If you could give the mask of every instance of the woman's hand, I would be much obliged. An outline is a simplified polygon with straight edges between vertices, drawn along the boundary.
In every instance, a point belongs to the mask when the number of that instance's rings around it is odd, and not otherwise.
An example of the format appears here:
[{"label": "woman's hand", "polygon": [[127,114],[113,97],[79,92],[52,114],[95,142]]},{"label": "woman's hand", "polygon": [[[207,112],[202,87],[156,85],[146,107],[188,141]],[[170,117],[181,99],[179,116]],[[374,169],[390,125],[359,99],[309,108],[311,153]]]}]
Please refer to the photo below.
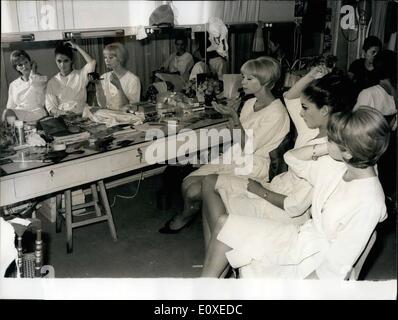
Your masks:
[{"label": "woman's hand", "polygon": [[110,81],[118,90],[122,90],[121,82],[120,81],[116,74],[113,71],[111,74]]},{"label": "woman's hand", "polygon": [[36,62],[32,60],[31,63],[31,72],[32,74],[36,74],[37,72],[37,64]]},{"label": "woman's hand", "polygon": [[235,108],[236,104],[227,102],[227,105],[221,104],[217,104],[217,103],[213,101],[212,104],[215,110],[220,113],[227,116],[234,118],[238,117],[237,112]]},{"label": "woman's hand", "polygon": [[263,197],[264,195],[268,190],[265,188],[258,182],[250,178],[248,180],[247,191],[251,192],[251,193],[255,194],[260,197]]},{"label": "woman's hand", "polygon": [[312,79],[319,79],[323,77],[327,74],[331,72],[331,69],[328,68],[324,65],[319,65],[317,66],[312,68],[306,76],[310,77]]},{"label": "woman's hand", "polygon": [[65,44],[69,44],[73,50],[74,49],[77,50],[78,46],[77,44],[71,41],[66,41]]}]

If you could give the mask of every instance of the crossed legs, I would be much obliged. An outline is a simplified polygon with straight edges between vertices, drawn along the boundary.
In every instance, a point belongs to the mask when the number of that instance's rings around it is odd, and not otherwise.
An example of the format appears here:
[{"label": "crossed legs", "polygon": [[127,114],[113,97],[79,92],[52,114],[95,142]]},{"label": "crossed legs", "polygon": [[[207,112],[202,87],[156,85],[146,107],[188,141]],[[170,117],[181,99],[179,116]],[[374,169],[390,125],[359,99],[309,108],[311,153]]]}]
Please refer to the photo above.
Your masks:
[{"label": "crossed legs", "polygon": [[182,228],[193,219],[194,215],[200,210],[201,200],[201,186],[204,176],[192,176],[185,179],[182,184],[182,193],[183,197],[184,205],[183,211],[173,217],[170,223],[170,229],[177,230]]},{"label": "crossed legs", "polygon": [[[215,191],[215,187],[218,175],[209,175],[204,178],[202,184],[202,198],[203,200],[202,209],[204,225],[205,239],[205,260],[202,273],[202,277],[214,277],[218,278],[228,265],[226,254],[231,248],[218,240],[217,237],[228,217],[224,204],[217,191]],[[206,228],[208,228],[208,235],[206,235]]]}]

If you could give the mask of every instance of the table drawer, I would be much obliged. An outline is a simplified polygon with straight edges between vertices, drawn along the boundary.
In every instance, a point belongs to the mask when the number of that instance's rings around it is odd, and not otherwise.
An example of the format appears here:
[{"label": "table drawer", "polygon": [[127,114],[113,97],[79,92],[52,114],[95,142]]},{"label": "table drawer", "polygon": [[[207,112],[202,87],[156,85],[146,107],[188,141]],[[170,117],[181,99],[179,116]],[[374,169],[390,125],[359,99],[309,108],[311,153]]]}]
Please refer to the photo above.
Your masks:
[{"label": "table drawer", "polygon": [[67,166],[65,167],[55,168],[21,177],[16,178],[14,183],[16,197],[18,198],[32,196],[36,194],[43,194],[53,192],[55,187],[58,190],[72,186],[77,185],[86,179],[85,174],[84,163],[71,167]]}]

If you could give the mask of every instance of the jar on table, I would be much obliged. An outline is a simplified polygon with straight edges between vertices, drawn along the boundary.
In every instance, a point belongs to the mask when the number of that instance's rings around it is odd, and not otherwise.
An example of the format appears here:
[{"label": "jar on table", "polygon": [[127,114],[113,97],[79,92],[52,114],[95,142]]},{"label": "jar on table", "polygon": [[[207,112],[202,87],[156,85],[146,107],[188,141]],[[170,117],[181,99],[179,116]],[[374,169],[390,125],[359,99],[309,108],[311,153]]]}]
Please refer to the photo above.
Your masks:
[{"label": "jar on table", "polygon": [[18,145],[24,145],[26,141],[25,138],[24,124],[22,120],[15,120],[14,125],[15,129],[16,141]]}]

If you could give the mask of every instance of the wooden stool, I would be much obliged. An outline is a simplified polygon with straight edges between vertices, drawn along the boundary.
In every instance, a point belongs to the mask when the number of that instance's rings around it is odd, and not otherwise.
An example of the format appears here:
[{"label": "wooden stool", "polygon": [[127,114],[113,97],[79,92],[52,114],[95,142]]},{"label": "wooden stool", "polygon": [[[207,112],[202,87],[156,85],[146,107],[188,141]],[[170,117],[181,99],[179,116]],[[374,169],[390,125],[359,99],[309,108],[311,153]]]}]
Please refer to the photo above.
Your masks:
[{"label": "wooden stool", "polygon": [[[82,204],[72,205],[72,200],[71,189],[66,190],[64,191],[65,209],[62,208],[62,194],[58,194],[56,197],[56,233],[60,232],[62,228],[62,218],[64,218],[66,222],[67,250],[67,253],[72,253],[73,249],[73,229],[79,227],[104,221],[107,221],[108,223],[113,240],[117,242],[117,236],[113,220],[111,209],[109,205],[108,199],[104,182],[100,180],[90,186],[92,194],[92,201]],[[96,217],[86,219],[81,221],[73,222],[73,216],[84,216],[95,213]],[[93,206],[94,210],[88,211],[81,214],[76,214],[75,211],[85,208],[88,208]],[[100,192],[100,198],[97,190],[97,186]]]}]

